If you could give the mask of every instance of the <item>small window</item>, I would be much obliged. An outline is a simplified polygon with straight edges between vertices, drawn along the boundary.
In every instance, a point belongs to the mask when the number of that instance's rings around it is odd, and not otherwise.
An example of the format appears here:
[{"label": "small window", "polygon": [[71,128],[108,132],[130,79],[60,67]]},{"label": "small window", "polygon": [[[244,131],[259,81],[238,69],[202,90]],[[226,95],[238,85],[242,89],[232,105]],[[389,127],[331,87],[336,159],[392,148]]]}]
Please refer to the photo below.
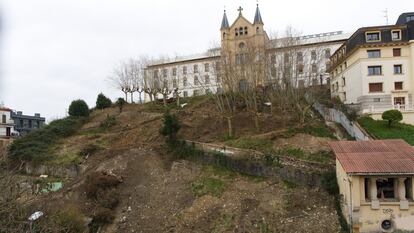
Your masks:
[{"label": "small window", "polygon": [[402,74],[402,65],[394,65],[394,74]]},{"label": "small window", "polygon": [[188,97],[188,92],[186,91],[184,91],[183,94],[184,97]]},{"label": "small window", "polygon": [[167,69],[163,69],[163,77],[167,77],[168,71]]},{"label": "small window", "polygon": [[198,76],[194,76],[194,80],[193,81],[194,85],[200,85],[198,78]]},{"label": "small window", "polygon": [[298,74],[303,74],[304,66],[303,64],[299,64],[298,67]]},{"label": "small window", "polygon": [[276,63],[276,56],[275,55],[271,55],[271,63],[274,64]]},{"label": "small window", "polygon": [[377,193],[377,198],[382,199],[391,199],[395,198],[394,183],[394,178],[386,178],[382,179],[378,179],[376,182],[377,188],[378,195]]},{"label": "small window", "polygon": [[313,73],[317,73],[317,65],[316,64],[312,64],[311,71]]},{"label": "small window", "polygon": [[244,29],[244,34],[247,35],[248,35],[248,30],[246,26]]},{"label": "small window", "polygon": [[403,82],[395,82],[394,85],[394,89],[397,90],[403,90]]},{"label": "small window", "polygon": [[244,34],[244,31],[242,27],[240,27],[239,30],[239,34],[240,36]]},{"label": "small window", "polygon": [[177,88],[178,87],[177,83],[177,79],[175,77],[173,80],[173,88]]},{"label": "small window", "polygon": [[342,77],[342,82],[344,87],[346,85],[346,81],[345,77]]},{"label": "small window", "polygon": [[381,99],[379,98],[373,98],[373,102],[381,102]]},{"label": "small window", "polygon": [[411,21],[414,21],[414,15],[410,15],[412,16],[408,16],[407,15],[406,20],[407,23]]},{"label": "small window", "polygon": [[393,41],[397,40],[401,40],[401,30],[392,30],[391,35],[392,35],[392,39]]},{"label": "small window", "polygon": [[368,55],[368,58],[380,58],[381,56],[381,50],[369,50],[367,51]]},{"label": "small window", "polygon": [[183,86],[187,86],[188,84],[187,77],[184,77],[183,80]]},{"label": "small window", "polygon": [[297,62],[299,63],[303,62],[303,56],[302,52],[298,52],[297,55]]},{"label": "small window", "polygon": [[369,92],[373,93],[374,92],[382,92],[383,90],[383,83],[369,83]]},{"label": "small window", "polygon": [[5,124],[6,122],[6,116],[4,113],[2,116],[2,123]]},{"label": "small window", "polygon": [[177,72],[177,69],[175,68],[173,68],[173,73],[172,71],[174,77],[175,75],[176,77]]},{"label": "small window", "polygon": [[368,66],[368,75],[381,75],[382,73],[382,67],[380,66]]},{"label": "small window", "polygon": [[393,56],[396,57],[400,57],[401,55],[401,48],[394,48],[393,51]]},{"label": "small window", "polygon": [[194,73],[198,73],[198,65],[194,65],[194,67],[193,65]]},{"label": "small window", "polygon": [[315,50],[312,50],[311,53],[311,58],[312,60],[316,60],[317,59],[317,55]]},{"label": "small window", "polygon": [[210,78],[207,74],[205,77],[205,84],[210,84]]},{"label": "small window", "polygon": [[235,36],[237,37],[239,34],[239,32],[237,28],[235,30]]},{"label": "small window", "polygon": [[239,47],[240,49],[244,49],[245,47],[245,43],[241,42],[240,44],[239,42]]},{"label": "small window", "polygon": [[206,63],[205,66],[205,72],[209,72],[210,68],[210,64],[208,63]]},{"label": "small window", "polygon": [[380,37],[380,32],[367,32],[366,35],[366,41],[369,42],[377,42],[381,40]]},{"label": "small window", "polygon": [[183,74],[187,74],[187,67],[185,65],[183,68]]}]

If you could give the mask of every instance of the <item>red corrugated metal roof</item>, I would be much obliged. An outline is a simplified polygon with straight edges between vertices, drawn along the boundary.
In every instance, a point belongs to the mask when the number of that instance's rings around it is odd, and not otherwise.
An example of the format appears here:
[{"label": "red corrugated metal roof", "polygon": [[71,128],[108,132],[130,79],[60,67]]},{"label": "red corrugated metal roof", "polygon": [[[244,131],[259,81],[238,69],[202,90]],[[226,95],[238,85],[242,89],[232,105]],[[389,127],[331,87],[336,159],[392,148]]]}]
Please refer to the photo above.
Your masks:
[{"label": "red corrugated metal roof", "polygon": [[403,140],[397,139],[399,140],[387,140],[365,141],[346,141],[330,142],[329,144],[346,173],[414,173],[414,148]]}]

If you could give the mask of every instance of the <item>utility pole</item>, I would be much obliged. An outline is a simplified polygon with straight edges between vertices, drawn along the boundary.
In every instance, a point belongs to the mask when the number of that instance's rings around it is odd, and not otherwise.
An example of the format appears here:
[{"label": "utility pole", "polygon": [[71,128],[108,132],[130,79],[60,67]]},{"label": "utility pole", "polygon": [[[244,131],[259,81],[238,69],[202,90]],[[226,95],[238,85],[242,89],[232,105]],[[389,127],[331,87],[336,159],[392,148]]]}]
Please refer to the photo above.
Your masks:
[{"label": "utility pole", "polygon": [[386,25],[390,25],[389,24],[388,9],[387,8],[382,12],[384,13],[384,17],[386,20]]}]

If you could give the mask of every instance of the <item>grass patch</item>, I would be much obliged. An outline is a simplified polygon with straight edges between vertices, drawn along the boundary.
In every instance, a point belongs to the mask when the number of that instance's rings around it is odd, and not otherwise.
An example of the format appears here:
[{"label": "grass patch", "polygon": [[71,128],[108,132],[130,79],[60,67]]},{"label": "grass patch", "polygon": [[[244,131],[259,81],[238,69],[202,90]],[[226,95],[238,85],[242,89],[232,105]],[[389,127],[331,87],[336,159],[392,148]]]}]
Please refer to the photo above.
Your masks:
[{"label": "grass patch", "polygon": [[414,126],[406,124],[400,123],[395,123],[390,127],[388,127],[388,122],[383,120],[375,120],[370,117],[362,117],[358,119],[358,123],[366,130],[375,137],[379,139],[402,139],[411,145],[414,145]]},{"label": "grass patch", "polygon": [[219,179],[207,177],[203,177],[203,178],[197,180],[192,183],[191,184],[191,190],[193,194],[197,197],[200,197],[206,195],[211,195],[216,197],[220,197],[222,193],[223,193],[225,189],[225,185],[223,181]]},{"label": "grass patch", "polygon": [[14,142],[10,147],[9,151],[12,158],[28,161],[41,162],[51,160],[54,158],[52,147],[62,139],[70,136],[74,134],[85,122],[87,118],[81,118],[67,117],[65,118],[53,121],[49,124],[39,129],[33,131],[27,135],[16,140]]},{"label": "grass patch", "polygon": [[233,140],[227,141],[226,144],[227,146],[239,148],[244,149],[250,149],[260,151],[265,153],[269,153],[273,152],[273,142],[270,140],[253,138],[251,137],[243,137],[245,138],[241,138]]},{"label": "grass patch", "polygon": [[278,154],[303,160],[316,162],[323,163],[327,163],[332,162],[334,157],[331,152],[325,151],[321,151],[314,153],[309,153],[299,148],[284,148],[280,150],[279,149]]},{"label": "grass patch", "polygon": [[44,162],[48,163],[46,164],[55,165],[61,165],[66,166],[64,165],[78,164],[82,163],[84,159],[83,158],[79,153],[66,153],[68,154],[58,155],[56,156],[52,159]]}]

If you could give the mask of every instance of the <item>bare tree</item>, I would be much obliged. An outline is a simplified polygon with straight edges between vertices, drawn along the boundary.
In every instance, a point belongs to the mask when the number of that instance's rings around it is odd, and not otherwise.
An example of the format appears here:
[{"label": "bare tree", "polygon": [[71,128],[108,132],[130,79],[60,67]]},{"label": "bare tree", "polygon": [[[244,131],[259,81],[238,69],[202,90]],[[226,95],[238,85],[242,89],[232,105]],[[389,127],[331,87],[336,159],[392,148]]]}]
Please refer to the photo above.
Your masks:
[{"label": "bare tree", "polygon": [[131,90],[131,85],[130,68],[127,62],[120,62],[118,66],[115,67],[112,73],[109,78],[108,78],[112,86],[119,90],[123,92],[125,96],[125,100],[128,101],[128,94]]}]

